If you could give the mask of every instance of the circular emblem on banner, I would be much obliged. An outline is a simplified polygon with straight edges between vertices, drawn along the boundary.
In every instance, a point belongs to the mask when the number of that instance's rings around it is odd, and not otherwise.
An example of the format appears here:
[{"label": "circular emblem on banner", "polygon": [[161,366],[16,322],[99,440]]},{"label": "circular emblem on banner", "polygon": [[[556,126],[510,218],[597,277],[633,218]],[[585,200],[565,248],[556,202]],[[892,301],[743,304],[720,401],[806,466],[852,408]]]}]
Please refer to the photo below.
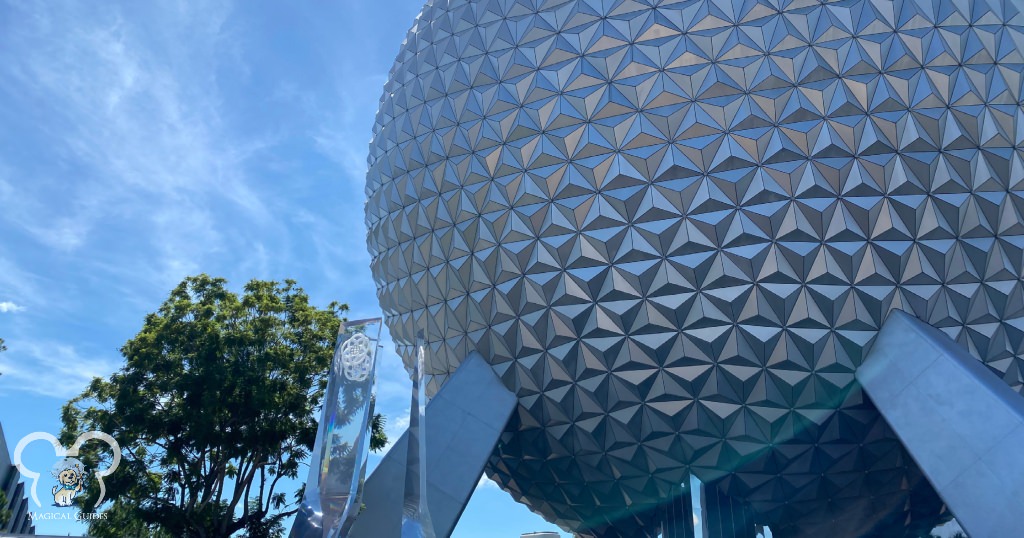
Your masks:
[{"label": "circular emblem on banner", "polygon": [[367,379],[373,364],[372,343],[370,339],[363,333],[356,333],[351,337],[342,345],[340,355],[343,372],[347,379],[354,381],[363,381]]}]

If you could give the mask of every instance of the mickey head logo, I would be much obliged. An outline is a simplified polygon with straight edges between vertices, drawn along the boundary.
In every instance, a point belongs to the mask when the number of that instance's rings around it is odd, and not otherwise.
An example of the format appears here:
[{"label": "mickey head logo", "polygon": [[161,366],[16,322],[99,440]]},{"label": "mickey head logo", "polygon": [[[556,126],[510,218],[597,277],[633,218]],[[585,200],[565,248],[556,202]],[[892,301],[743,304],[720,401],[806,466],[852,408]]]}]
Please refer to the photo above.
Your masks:
[{"label": "mickey head logo", "polygon": [[77,457],[80,448],[84,442],[95,439],[105,442],[112,449],[113,457],[111,465],[104,469],[97,469],[94,474],[99,487],[99,496],[94,506],[98,506],[103,502],[105,495],[105,486],[102,478],[113,473],[119,465],[121,457],[121,450],[119,445],[113,437],[100,431],[91,431],[80,434],[70,449],[65,449],[56,437],[46,432],[34,432],[27,435],[20,440],[15,449],[13,459],[14,464],[25,478],[32,480],[30,491],[32,499],[38,506],[42,506],[37,495],[37,484],[40,473],[32,471],[25,466],[22,461],[22,454],[25,448],[32,442],[41,440],[48,441],[52,446],[58,459],[70,457]]}]

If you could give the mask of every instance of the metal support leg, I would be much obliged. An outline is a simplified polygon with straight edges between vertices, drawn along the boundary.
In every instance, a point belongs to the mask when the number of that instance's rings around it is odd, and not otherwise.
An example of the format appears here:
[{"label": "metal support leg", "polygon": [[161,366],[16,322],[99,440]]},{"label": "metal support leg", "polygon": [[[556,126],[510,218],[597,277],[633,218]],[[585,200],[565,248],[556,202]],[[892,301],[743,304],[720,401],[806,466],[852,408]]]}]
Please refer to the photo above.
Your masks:
[{"label": "metal support leg", "polygon": [[[426,496],[435,536],[448,536],[452,533],[482,474],[484,468],[517,404],[516,396],[507,389],[480,354],[472,353],[428,404],[425,411],[426,462],[423,468],[426,474]],[[404,434],[366,481],[363,492],[364,509],[357,517],[349,535],[353,538],[397,537],[401,535],[403,500],[402,490],[405,482],[408,447],[408,439]]]},{"label": "metal support leg", "polygon": [[1017,536],[1021,534],[1020,514],[1024,507],[1024,459],[1020,456],[1024,441],[1024,399],[990,370],[942,332],[901,311],[893,311],[884,324],[874,344],[857,374],[858,381],[965,530],[973,537]]}]

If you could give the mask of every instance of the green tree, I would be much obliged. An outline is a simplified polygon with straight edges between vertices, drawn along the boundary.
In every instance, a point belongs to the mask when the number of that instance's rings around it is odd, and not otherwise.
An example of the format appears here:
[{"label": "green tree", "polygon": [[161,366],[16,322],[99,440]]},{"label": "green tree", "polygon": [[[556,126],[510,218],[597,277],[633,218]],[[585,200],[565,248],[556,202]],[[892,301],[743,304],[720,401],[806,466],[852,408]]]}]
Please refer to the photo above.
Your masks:
[{"label": "green tree", "polygon": [[6,508],[8,501],[6,494],[2,491],[0,491],[0,529],[1,529],[7,526],[13,516],[12,510]]},{"label": "green tree", "polygon": [[378,413],[372,417],[371,428],[370,449],[375,452],[383,449],[387,445],[388,439],[385,433],[386,418],[382,414]]},{"label": "green tree", "polygon": [[[161,538],[165,536],[227,537],[242,531],[249,536],[279,536],[282,520],[297,510],[279,489],[281,478],[296,478],[314,443],[316,431],[315,410],[323,398],[335,340],[346,306],[334,302],[323,310],[310,304],[307,294],[292,281],[249,281],[240,297],[227,289],[225,279],[201,275],[184,279],[155,313],[147,315],[141,331],[120,349],[126,364],[108,379],[95,378],[86,390],[63,407],[61,440],[67,447],[81,431],[98,430],[111,434],[122,446],[122,461],[117,471],[105,479],[106,499],[113,500],[105,518],[90,520],[89,533],[95,536],[122,536],[127,528],[134,535]],[[105,468],[112,457],[101,443],[88,443],[78,456],[91,468]],[[85,512],[94,511],[99,488],[91,487],[76,500]],[[374,418],[374,441],[379,441],[384,417]]]},{"label": "green tree", "polygon": [[174,538],[169,532],[163,531],[157,523],[147,523],[140,518],[133,506],[122,497],[112,502],[110,506],[103,511],[104,517],[102,524],[96,523],[89,525],[89,536],[93,538],[119,538],[130,536],[140,538]]}]

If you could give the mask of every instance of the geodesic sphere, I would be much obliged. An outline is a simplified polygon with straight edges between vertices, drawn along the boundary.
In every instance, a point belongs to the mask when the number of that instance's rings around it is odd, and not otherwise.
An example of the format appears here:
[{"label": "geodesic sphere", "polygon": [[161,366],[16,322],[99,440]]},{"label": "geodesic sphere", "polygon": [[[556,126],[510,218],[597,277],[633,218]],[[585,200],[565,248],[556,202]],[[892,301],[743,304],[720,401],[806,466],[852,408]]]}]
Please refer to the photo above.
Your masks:
[{"label": "geodesic sphere", "polygon": [[854,372],[889,310],[899,308],[941,328],[1020,391],[1024,306],[1021,278],[1024,258],[1024,140],[1022,18],[1014,2],[995,0],[664,0],[439,0],[427,3],[401,48],[381,102],[370,150],[366,214],[373,273],[392,336],[406,357],[420,329],[430,343],[428,371],[435,391],[471,349],[481,353],[520,400],[520,409],[489,467],[489,474],[521,501],[567,528],[586,529],[631,519],[639,529],[649,524],[645,510],[689,467],[706,479],[730,475],[734,490],[755,498],[795,503],[885,430],[854,388]]}]

